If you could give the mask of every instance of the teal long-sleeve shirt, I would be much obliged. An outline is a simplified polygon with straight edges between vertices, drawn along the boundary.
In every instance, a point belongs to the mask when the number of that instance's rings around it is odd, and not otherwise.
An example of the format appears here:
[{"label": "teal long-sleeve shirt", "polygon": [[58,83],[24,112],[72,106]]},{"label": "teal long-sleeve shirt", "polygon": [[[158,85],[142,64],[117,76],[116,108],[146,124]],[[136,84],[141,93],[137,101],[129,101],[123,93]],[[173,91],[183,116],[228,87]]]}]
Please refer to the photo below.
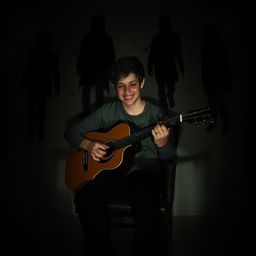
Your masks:
[{"label": "teal long-sleeve shirt", "polygon": [[[160,107],[149,102],[146,102],[144,110],[141,114],[135,116],[133,115],[129,115],[124,109],[120,101],[115,101],[104,105],[98,109],[96,111],[79,122],[68,127],[65,131],[64,137],[65,137],[70,146],[79,150],[79,146],[84,138],[85,133],[90,132],[105,131],[109,130],[119,123],[125,123],[129,124],[131,132],[141,130],[150,125],[153,125],[160,121],[163,121],[169,118]],[[173,142],[172,132],[168,143],[163,147],[159,148],[155,145],[151,135],[140,141],[140,150],[135,156],[131,170],[140,169],[160,169],[161,163],[163,161],[170,161],[176,156],[176,149]]]}]

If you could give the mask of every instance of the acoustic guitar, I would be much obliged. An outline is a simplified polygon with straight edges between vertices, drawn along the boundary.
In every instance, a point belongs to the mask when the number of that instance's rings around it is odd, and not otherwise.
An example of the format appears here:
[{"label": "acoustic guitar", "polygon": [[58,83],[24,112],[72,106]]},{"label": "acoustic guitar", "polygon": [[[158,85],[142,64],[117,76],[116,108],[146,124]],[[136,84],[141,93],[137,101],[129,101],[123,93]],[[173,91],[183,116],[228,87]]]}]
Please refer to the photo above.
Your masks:
[{"label": "acoustic guitar", "polygon": [[[84,137],[90,140],[99,141],[109,146],[108,150],[104,156],[100,161],[96,161],[90,156],[86,150],[82,150],[78,151],[77,149],[70,147],[68,153],[65,169],[65,182],[67,187],[72,190],[78,190],[92,180],[100,173],[104,171],[119,170],[125,171],[129,169],[131,163],[130,159],[139,149],[137,146],[140,141],[151,135],[151,130],[156,124],[151,125],[133,133],[132,133],[129,125],[125,123],[120,123],[112,128],[108,131],[103,133],[99,132],[89,132],[84,134]],[[186,122],[194,124],[201,122],[206,122],[207,120],[211,120],[211,116],[209,107],[191,111],[186,114],[182,114],[176,115],[167,120],[160,122],[167,127],[171,127],[179,123]]]}]

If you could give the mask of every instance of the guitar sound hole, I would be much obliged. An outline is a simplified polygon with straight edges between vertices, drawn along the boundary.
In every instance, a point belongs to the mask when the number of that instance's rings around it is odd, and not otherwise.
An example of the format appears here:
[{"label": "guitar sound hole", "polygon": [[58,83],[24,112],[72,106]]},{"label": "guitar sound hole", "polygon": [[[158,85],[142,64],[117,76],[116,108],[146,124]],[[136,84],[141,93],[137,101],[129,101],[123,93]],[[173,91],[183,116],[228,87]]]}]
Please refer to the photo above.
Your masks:
[{"label": "guitar sound hole", "polygon": [[114,143],[113,142],[109,142],[105,144],[110,147],[107,149],[107,152],[103,158],[100,162],[104,163],[104,162],[108,161],[112,157],[115,150],[114,145]]}]

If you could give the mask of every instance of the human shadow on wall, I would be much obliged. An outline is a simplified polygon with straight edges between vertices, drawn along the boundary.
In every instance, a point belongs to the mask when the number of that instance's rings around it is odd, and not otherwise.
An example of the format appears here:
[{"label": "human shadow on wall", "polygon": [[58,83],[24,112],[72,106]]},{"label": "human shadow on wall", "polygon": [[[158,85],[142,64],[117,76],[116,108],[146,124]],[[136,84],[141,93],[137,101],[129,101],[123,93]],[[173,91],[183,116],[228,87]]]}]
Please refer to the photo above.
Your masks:
[{"label": "human shadow on wall", "polygon": [[84,35],[80,46],[80,50],[77,62],[77,72],[80,77],[79,84],[79,88],[82,87],[82,111],[81,117],[85,117],[92,111],[91,98],[91,91],[93,87],[95,87],[96,93],[96,99],[95,108],[101,107],[104,102],[104,91],[110,92],[109,91],[108,69],[115,59],[115,52],[113,42],[111,36],[105,32],[106,23],[104,15],[95,15],[92,20],[91,23],[90,31]]},{"label": "human shadow on wall", "polygon": [[211,131],[216,127],[218,114],[221,118],[222,128],[222,133],[225,134],[229,129],[229,123],[227,111],[226,100],[226,95],[230,87],[230,73],[229,60],[227,52],[227,48],[225,44],[221,38],[217,29],[213,24],[207,24],[204,29],[203,34],[203,40],[201,50],[201,78],[207,97],[209,106],[211,110],[214,122],[209,125],[206,130]]},{"label": "human shadow on wall", "polygon": [[22,91],[28,96],[29,116],[30,125],[29,132],[29,136],[33,138],[36,134],[39,139],[44,139],[45,135],[45,126],[47,103],[49,98],[54,94],[58,96],[60,93],[60,83],[59,62],[59,58],[57,53],[52,50],[51,45],[51,33],[47,30],[40,30],[37,35],[37,38],[35,48],[29,53],[26,66],[20,82]]},{"label": "human shadow on wall", "polygon": [[172,21],[170,16],[166,14],[162,14],[160,18],[158,24],[159,32],[155,35],[153,37],[151,42],[147,66],[149,75],[152,77],[154,75],[157,81],[159,98],[162,106],[166,109],[171,109],[175,107],[174,95],[176,88],[176,84],[179,79],[179,72],[184,78],[184,64],[181,45],[181,40],[179,34],[173,31]]}]

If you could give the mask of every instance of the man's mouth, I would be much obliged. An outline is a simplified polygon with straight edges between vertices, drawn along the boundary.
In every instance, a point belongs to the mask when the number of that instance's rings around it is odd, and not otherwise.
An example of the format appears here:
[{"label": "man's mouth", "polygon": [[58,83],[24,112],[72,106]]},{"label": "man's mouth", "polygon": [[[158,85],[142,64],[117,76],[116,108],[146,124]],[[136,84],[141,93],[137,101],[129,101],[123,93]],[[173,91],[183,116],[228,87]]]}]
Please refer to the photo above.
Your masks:
[{"label": "man's mouth", "polygon": [[128,100],[132,98],[134,96],[129,95],[131,96],[124,96],[124,99]]}]

